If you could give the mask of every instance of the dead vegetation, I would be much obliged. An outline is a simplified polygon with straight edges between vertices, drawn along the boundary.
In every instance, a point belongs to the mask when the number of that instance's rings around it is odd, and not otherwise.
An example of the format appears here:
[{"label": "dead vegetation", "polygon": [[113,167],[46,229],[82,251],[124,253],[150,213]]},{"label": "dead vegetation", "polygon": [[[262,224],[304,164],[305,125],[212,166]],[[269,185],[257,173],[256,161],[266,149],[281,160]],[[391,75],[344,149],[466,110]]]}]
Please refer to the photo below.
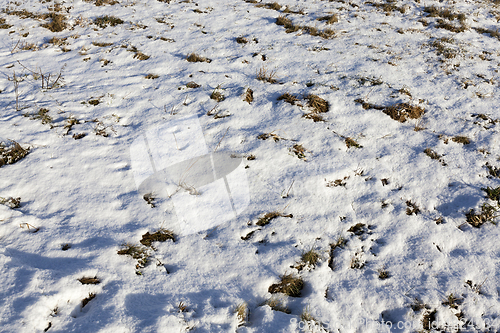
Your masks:
[{"label": "dead vegetation", "polygon": [[263,66],[258,70],[256,75],[256,79],[260,81],[267,82],[273,84],[278,82],[276,78],[277,70],[270,70]]},{"label": "dead vegetation", "polygon": [[85,298],[82,300],[82,308],[84,307],[92,300],[96,297],[96,294],[94,293],[89,293],[89,295]]},{"label": "dead vegetation", "polygon": [[407,200],[406,203],[407,206],[406,211],[406,215],[416,215],[420,213],[420,209],[415,203],[410,200]]},{"label": "dead vegetation", "polygon": [[252,103],[254,99],[253,94],[253,90],[249,88],[248,87],[245,91],[244,96],[245,97],[244,99],[247,103],[251,104]]},{"label": "dead vegetation", "polygon": [[20,207],[21,205],[21,198],[19,197],[15,198],[11,197],[7,197],[7,198],[0,197],[0,204],[2,204],[12,209],[15,209]]},{"label": "dead vegetation", "polygon": [[334,14],[331,15],[323,16],[316,19],[316,20],[321,21],[327,24],[330,24],[337,23],[339,20],[338,16]]},{"label": "dead vegetation", "polygon": [[424,115],[425,110],[418,106],[414,106],[407,103],[398,103],[388,106],[382,106],[369,103],[361,99],[356,99],[355,102],[361,104],[364,109],[373,109],[380,110],[395,120],[404,123],[408,119],[418,119]]},{"label": "dead vegetation", "polygon": [[499,209],[487,203],[483,203],[481,206],[481,211],[476,213],[475,209],[471,209],[465,214],[467,223],[476,228],[480,228],[484,224],[488,222],[496,224],[495,219],[499,217],[497,213]]},{"label": "dead vegetation", "polygon": [[85,285],[91,284],[95,285],[100,283],[101,282],[99,278],[96,277],[98,276],[93,276],[95,277],[83,277],[77,280],[81,283]]},{"label": "dead vegetation", "polygon": [[306,100],[308,101],[307,105],[311,108],[313,113],[323,113],[328,112],[330,107],[329,102],[322,98],[318,96],[313,94],[310,94],[306,96]]},{"label": "dead vegetation", "polygon": [[300,144],[294,144],[290,149],[289,147],[289,151],[295,155],[300,159],[307,161],[307,158],[305,154],[305,153],[309,151]]},{"label": "dead vegetation", "polygon": [[287,92],[278,97],[277,100],[283,100],[288,103],[295,106],[296,102],[300,101],[300,99],[293,95]]},{"label": "dead vegetation", "polygon": [[269,299],[265,301],[262,305],[267,305],[274,311],[279,311],[288,314],[292,313],[291,312],[285,304],[283,298],[278,295],[272,295]]},{"label": "dead vegetation", "polygon": [[122,249],[117,252],[120,255],[127,255],[138,261],[137,262],[136,266],[136,275],[143,275],[139,268],[145,268],[148,263],[150,259],[150,255],[147,247],[139,245],[129,244],[131,243],[127,243],[122,245]]},{"label": "dead vegetation", "polygon": [[[304,33],[307,33],[312,36],[318,36],[325,39],[329,39],[335,37],[335,31],[329,28],[322,30],[316,28],[312,26],[306,26],[294,25],[291,19],[285,16],[280,16],[276,19],[275,23],[280,26],[284,27],[286,33],[291,33],[296,32],[300,30]],[[328,17],[328,20],[332,20],[332,24],[335,18],[331,17]]]},{"label": "dead vegetation", "polygon": [[94,21],[93,20],[94,24],[98,26],[99,28],[104,29],[109,26],[113,27],[119,25],[123,24],[124,22],[123,20],[117,17],[111,16],[106,15],[106,16],[97,17]]},{"label": "dead vegetation", "polygon": [[152,243],[155,242],[164,242],[168,240],[173,240],[171,241],[175,242],[175,237],[174,233],[170,230],[169,230],[162,228],[157,231],[151,234],[148,232],[143,235],[142,236],[142,240],[141,238],[140,243],[147,247],[153,248],[152,247]]},{"label": "dead vegetation", "polygon": [[189,62],[205,62],[210,63],[211,61],[211,60],[205,57],[199,55],[195,53],[191,53],[187,55],[186,60]]},{"label": "dead vegetation", "polygon": [[96,6],[113,5],[120,3],[116,0],[83,0],[88,3],[92,3]]},{"label": "dead vegetation", "polygon": [[279,283],[273,284],[268,288],[268,292],[272,294],[278,293],[282,293],[291,297],[301,297],[301,291],[304,286],[304,282],[301,277],[295,277],[291,274],[286,274],[281,276],[281,280]]},{"label": "dead vegetation", "polygon": [[299,271],[307,267],[312,269],[315,268],[321,258],[319,253],[315,250],[313,249],[309,249],[311,250],[302,253],[301,257],[301,261],[297,263],[297,264],[293,267]]},{"label": "dead vegetation", "polygon": [[261,217],[260,217],[256,223],[256,225],[260,226],[264,226],[270,223],[270,221],[278,217],[286,217],[291,218],[294,216],[291,214],[284,214],[281,212],[273,211],[275,212],[270,212],[265,214]]},{"label": "dead vegetation", "polygon": [[24,158],[29,152],[29,148],[23,148],[18,142],[11,140],[7,140],[7,142],[0,142],[0,168],[4,165],[13,164]]}]

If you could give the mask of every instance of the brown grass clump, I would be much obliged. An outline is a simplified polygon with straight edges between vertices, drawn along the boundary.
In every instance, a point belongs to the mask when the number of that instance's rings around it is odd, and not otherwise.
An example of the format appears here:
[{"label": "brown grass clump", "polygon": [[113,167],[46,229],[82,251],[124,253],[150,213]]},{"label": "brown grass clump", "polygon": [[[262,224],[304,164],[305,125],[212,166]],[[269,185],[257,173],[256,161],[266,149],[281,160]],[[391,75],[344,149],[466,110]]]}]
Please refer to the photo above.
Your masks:
[{"label": "brown grass clump", "polygon": [[304,282],[301,277],[295,277],[291,274],[286,274],[281,276],[281,280],[278,284],[273,284],[268,288],[268,292],[272,294],[278,293],[282,293],[287,295],[291,297],[301,297],[301,291],[304,286]]},{"label": "brown grass clump", "polygon": [[247,88],[244,95],[245,96],[244,100],[248,103],[250,104],[254,99],[253,94],[253,90],[249,88]]},{"label": "brown grass clump", "polygon": [[308,119],[312,119],[315,122],[321,122],[325,121],[323,117],[319,114],[312,112],[310,113],[305,114],[301,117]]},{"label": "brown grass clump", "polygon": [[297,263],[295,267],[298,271],[302,270],[304,267],[308,267],[315,268],[320,259],[321,258],[318,252],[313,249],[310,250],[302,253],[301,258],[301,262]]},{"label": "brown grass clump", "polygon": [[287,33],[295,32],[299,30],[302,27],[293,25],[292,21],[288,18],[284,16],[279,16],[276,20],[276,22],[275,22],[277,25],[284,26],[286,30],[284,31]]},{"label": "brown grass clump", "polygon": [[24,149],[20,144],[12,140],[7,141],[9,142],[0,142],[0,168],[4,165],[16,163],[18,161],[22,159],[29,153],[29,149]]},{"label": "brown grass clump", "polygon": [[349,229],[346,231],[351,232],[355,235],[359,236],[363,234],[368,231],[367,230],[366,225],[362,223],[357,223],[349,228]]},{"label": "brown grass clump", "polygon": [[436,315],[437,311],[435,310],[433,310],[431,311],[428,310],[424,313],[422,321],[423,329],[427,331],[430,331],[435,324],[436,320]]},{"label": "brown grass clump", "polygon": [[290,314],[291,312],[286,306],[284,303],[284,302],[280,297],[276,297],[276,295],[273,295],[270,299],[266,300],[262,305],[267,305],[274,311],[278,311]]},{"label": "brown grass clump", "polygon": [[307,160],[305,153],[307,150],[302,145],[298,144],[294,144],[294,146],[290,148],[290,152],[294,153],[299,159]]},{"label": "brown grass clump", "polygon": [[485,191],[488,199],[495,201],[497,201],[499,204],[500,206],[500,186],[496,188],[490,188],[489,186],[486,188],[481,188],[481,190]]},{"label": "brown grass clump", "polygon": [[189,62],[205,62],[210,63],[211,61],[210,59],[200,56],[199,55],[195,53],[192,53],[188,55],[186,59]]},{"label": "brown grass clump", "polygon": [[256,80],[267,82],[273,84],[278,82],[276,78],[276,75],[277,71],[275,70],[269,70],[264,66],[257,71]]},{"label": "brown grass clump", "polygon": [[191,88],[193,89],[201,87],[202,86],[193,81],[191,81],[187,83],[186,86],[187,88]]},{"label": "brown grass clump", "polygon": [[335,31],[331,29],[327,28],[322,31],[320,31],[318,35],[323,38],[325,39],[329,39],[334,37],[335,35]]},{"label": "brown grass clump", "polygon": [[160,229],[156,232],[151,234],[148,232],[142,236],[140,243],[148,247],[152,247],[152,242],[158,241],[159,242],[164,242],[168,240],[173,240],[171,241],[175,242],[175,237],[173,232],[169,230],[165,229],[161,228],[163,229]]},{"label": "brown grass clump", "polygon": [[417,119],[421,117],[425,113],[424,109],[418,106],[413,106],[407,103],[399,103],[389,106],[381,106],[369,103],[361,99],[356,99],[355,102],[362,104],[363,109],[375,109],[380,110],[391,117],[393,119],[402,123],[406,121],[408,118],[413,119]]},{"label": "brown grass clump", "polygon": [[278,217],[285,217],[292,218],[293,216],[294,215],[290,214],[287,215],[280,212],[274,211],[275,212],[270,212],[265,214],[264,216],[260,217],[256,223],[256,225],[260,226],[264,226],[270,223],[271,220]]},{"label": "brown grass clump", "polygon": [[235,310],[236,316],[238,320],[238,327],[244,326],[244,325],[248,323],[249,315],[250,315],[247,303],[245,302],[239,304],[238,305]]},{"label": "brown grass clump", "polygon": [[481,227],[484,223],[489,222],[496,224],[494,220],[500,216],[494,214],[499,210],[487,203],[484,203],[481,207],[481,213],[476,213],[474,209],[469,210],[466,214],[466,221],[472,226],[476,228]]},{"label": "brown grass clump", "polygon": [[83,277],[77,280],[80,282],[85,285],[90,284],[98,284],[102,281],[95,276],[93,277]]},{"label": "brown grass clump", "polygon": [[328,101],[325,100],[316,95],[312,94],[310,94],[305,97],[308,101],[308,106],[312,108],[314,113],[324,113],[329,111],[329,106],[330,108]]},{"label": "brown grass clump", "polygon": [[407,118],[413,119],[417,119],[421,117],[424,113],[424,109],[417,106],[413,106],[407,103],[400,103],[387,107],[382,111],[391,117],[391,118],[400,122],[405,122]]},{"label": "brown grass clump", "polygon": [[82,300],[82,308],[86,306],[90,301],[96,297],[96,294],[94,293],[89,293],[89,296]]},{"label": "brown grass clump", "polygon": [[292,105],[296,105],[294,104],[300,100],[295,96],[287,92],[277,98],[277,100],[283,100],[288,103]]},{"label": "brown grass clump", "polygon": [[256,7],[266,7],[266,8],[278,11],[281,9],[281,5],[280,5],[276,2],[272,2],[274,3],[265,3],[257,4]]},{"label": "brown grass clump", "polygon": [[452,141],[457,143],[466,144],[470,144],[470,139],[468,137],[462,136],[456,136],[452,138]]},{"label": "brown grass clump", "polygon": [[53,32],[60,32],[67,28],[67,19],[64,15],[53,12],[46,14],[46,17],[50,19],[52,21],[49,23],[43,24],[42,27],[44,27],[48,29]]},{"label": "brown grass clump", "polygon": [[439,160],[441,157],[441,155],[440,155],[434,151],[430,148],[426,148],[424,151],[424,153],[432,159],[434,159]]},{"label": "brown grass clump", "polygon": [[0,204],[6,205],[7,206],[12,209],[15,209],[20,207],[21,205],[21,198],[19,197],[15,198],[11,197],[7,197],[7,198],[0,197]]},{"label": "brown grass clump", "polygon": [[99,42],[94,41],[93,40],[92,45],[99,47],[104,47],[111,46],[115,43],[111,43]]},{"label": "brown grass clump", "polygon": [[334,14],[330,15],[324,16],[317,18],[318,21],[323,21],[328,24],[330,24],[337,23],[339,20],[338,16]]},{"label": "brown grass clump", "polygon": [[150,73],[151,74],[147,74],[145,77],[145,79],[155,79],[159,78],[159,75],[154,74]]},{"label": "brown grass clump", "polygon": [[94,20],[94,24],[103,29],[109,26],[115,27],[113,26],[119,25],[124,23],[124,21],[119,18],[111,16],[107,16],[106,14],[106,16],[102,16],[95,19]]},{"label": "brown grass clump", "polygon": [[248,39],[244,37],[241,36],[236,38],[236,42],[239,44],[244,44],[248,43]]},{"label": "brown grass clump", "polygon": [[6,19],[4,18],[0,18],[0,29],[8,29],[12,27],[12,25],[6,23]]},{"label": "brown grass clump", "polygon": [[218,102],[221,102],[225,100],[225,97],[219,90],[220,87],[218,85],[211,94],[209,98]]},{"label": "brown grass clump", "polygon": [[[120,255],[126,255],[130,256],[138,261],[137,266],[136,264],[136,269],[143,268],[146,266],[149,261],[150,255],[149,255],[147,247],[131,244],[122,244],[123,249],[119,250],[117,253]],[[137,270],[135,274],[142,275],[142,273],[141,272]]]},{"label": "brown grass clump", "polygon": [[416,215],[420,213],[420,210],[418,206],[410,200],[407,200],[406,203],[407,207],[406,212],[407,215],[411,215],[415,214]]},{"label": "brown grass clump", "polygon": [[83,0],[86,2],[90,3],[94,3],[95,6],[114,5],[118,3],[118,1],[114,0]]},{"label": "brown grass clump", "polygon": [[353,147],[357,148],[361,148],[364,146],[362,146],[356,142],[353,138],[348,137],[345,139],[345,143],[348,149],[349,148]]}]

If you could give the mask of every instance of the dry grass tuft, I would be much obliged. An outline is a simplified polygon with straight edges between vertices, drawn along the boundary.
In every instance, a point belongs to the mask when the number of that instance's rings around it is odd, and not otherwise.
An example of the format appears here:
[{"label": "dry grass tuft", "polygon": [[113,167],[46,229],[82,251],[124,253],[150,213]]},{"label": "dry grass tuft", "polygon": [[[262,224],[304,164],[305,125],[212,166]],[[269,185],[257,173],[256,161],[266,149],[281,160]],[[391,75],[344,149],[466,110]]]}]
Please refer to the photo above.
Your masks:
[{"label": "dry grass tuft", "polygon": [[236,42],[239,44],[244,44],[248,43],[248,39],[244,37],[241,36],[236,38]]},{"label": "dry grass tuft", "polygon": [[96,294],[94,293],[89,293],[89,296],[82,300],[82,308],[86,306],[90,301],[96,297]]},{"label": "dry grass tuft", "polygon": [[289,149],[291,153],[295,154],[299,159],[303,159],[305,162],[307,159],[305,153],[308,150],[303,147],[302,145],[298,144],[294,144],[293,147],[292,147]]},{"label": "dry grass tuft", "polygon": [[292,313],[291,312],[286,306],[282,298],[276,295],[273,295],[270,299],[266,300],[262,305],[267,305],[274,311],[279,311],[288,314]]},{"label": "dry grass tuft", "polygon": [[244,325],[248,323],[249,315],[249,311],[248,306],[246,302],[239,303],[235,310],[236,316],[238,320],[238,327],[244,326]]},{"label": "dry grass tuft", "polygon": [[150,256],[147,247],[127,243],[122,245],[123,249],[119,250],[117,253],[120,255],[126,255],[130,256],[138,261],[136,268],[136,274],[142,275],[142,272],[140,272],[139,268],[144,268],[149,261]]},{"label": "dry grass tuft", "polygon": [[257,80],[267,82],[273,84],[278,82],[276,78],[277,71],[275,70],[269,70],[264,66],[257,71],[256,78]]},{"label": "dry grass tuft", "polygon": [[300,271],[301,270],[305,267],[309,267],[312,268],[316,267],[316,266],[320,259],[320,256],[318,252],[313,249],[310,250],[302,253],[301,257],[301,261],[295,266],[296,269]]},{"label": "dry grass tuft", "polygon": [[52,21],[49,23],[43,24],[42,27],[44,27],[48,29],[53,32],[60,32],[67,28],[67,19],[64,15],[53,12],[47,14],[47,18],[48,18]]},{"label": "dry grass tuft", "polygon": [[12,140],[8,140],[8,142],[0,142],[0,168],[4,165],[16,163],[18,161],[24,158],[29,152],[29,148],[25,149],[18,143]]},{"label": "dry grass tuft", "polygon": [[271,220],[278,217],[286,217],[291,218],[294,216],[291,214],[284,214],[280,212],[274,211],[275,212],[270,212],[265,214],[264,216],[260,217],[256,223],[256,225],[260,226],[264,226],[270,223]]},{"label": "dry grass tuft", "polygon": [[150,73],[151,74],[147,74],[145,77],[145,79],[155,79],[159,78],[159,75],[154,74]]},{"label": "dry grass tuft", "polygon": [[283,100],[288,103],[292,105],[296,105],[294,104],[299,101],[299,98],[287,92],[277,98],[277,100]]},{"label": "dry grass tuft", "polygon": [[291,274],[286,274],[281,276],[281,280],[278,284],[273,284],[268,288],[268,292],[272,294],[278,293],[282,293],[287,295],[291,297],[301,297],[301,291],[304,286],[304,282],[301,277],[295,277]]},{"label": "dry grass tuft", "polygon": [[345,143],[348,149],[349,148],[353,147],[357,148],[361,148],[364,146],[362,146],[356,142],[353,138],[348,137],[346,138],[345,139]]},{"label": "dry grass tuft", "polygon": [[485,188],[481,188],[481,190],[485,191],[488,199],[495,201],[497,201],[499,204],[500,206],[500,186],[496,188],[491,188],[489,187]]},{"label": "dry grass tuft", "polygon": [[310,94],[305,97],[308,101],[308,106],[312,108],[314,113],[324,113],[329,111],[329,106],[330,108],[328,101],[325,100],[316,95],[312,94]]},{"label": "dry grass tuft", "polygon": [[330,24],[337,23],[339,20],[338,16],[334,14],[330,15],[324,16],[317,18],[318,21],[322,21],[328,24]]},{"label": "dry grass tuft", "polygon": [[456,136],[452,138],[452,141],[457,143],[466,144],[470,144],[470,139],[468,137],[462,136]]},{"label": "dry grass tuft", "polygon": [[391,117],[393,119],[402,123],[406,121],[408,118],[413,119],[418,119],[424,115],[425,110],[418,106],[414,106],[407,103],[399,103],[389,106],[382,106],[369,103],[361,99],[356,99],[355,102],[362,104],[363,109],[375,109],[380,110]]},{"label": "dry grass tuft", "polygon": [[173,240],[171,241],[175,242],[175,236],[173,232],[169,230],[162,228],[156,232],[151,234],[148,232],[143,235],[141,240],[140,243],[148,247],[152,247],[152,243],[157,241],[158,242],[164,242],[168,240]]},{"label": "dry grass tuft", "polygon": [[119,18],[111,16],[109,16],[105,15],[107,16],[102,16],[95,19],[94,20],[94,24],[103,29],[109,26],[111,26],[113,27],[124,23],[124,21]]},{"label": "dry grass tuft", "polygon": [[213,91],[210,96],[210,99],[214,100],[218,102],[221,102],[225,100],[225,96],[219,91],[220,87],[221,86],[217,86]]},{"label": "dry grass tuft", "polygon": [[195,53],[190,53],[186,58],[187,61],[190,62],[205,62],[210,63],[211,61],[210,59],[203,57]]},{"label": "dry grass tuft", "polygon": [[77,280],[81,283],[85,285],[91,284],[95,285],[100,283],[101,282],[100,279],[95,276],[93,277],[83,277]]},{"label": "dry grass tuft", "polygon": [[21,205],[21,199],[19,196],[18,198],[8,197],[6,198],[0,197],[0,204],[2,204],[9,207],[9,208],[14,209],[19,208]]},{"label": "dry grass tuft", "polygon": [[315,122],[321,122],[325,121],[323,117],[319,114],[312,112],[310,113],[305,114],[301,117],[308,119],[312,119]]},{"label": "dry grass tuft", "polygon": [[93,40],[92,45],[99,47],[104,47],[111,46],[115,43],[111,43],[99,42],[94,41]]},{"label": "dry grass tuft", "polygon": [[406,213],[407,215],[411,215],[415,214],[416,215],[420,213],[420,210],[418,206],[410,200],[407,200],[406,203],[407,207],[406,209]]},{"label": "dry grass tuft", "polygon": [[274,10],[279,11],[281,9],[281,5],[280,5],[276,2],[272,2],[274,3],[261,3],[256,5],[256,7],[263,7]]},{"label": "dry grass tuft", "polygon": [[253,90],[249,88],[247,88],[244,95],[245,96],[244,100],[248,103],[250,104],[254,99],[253,94]]},{"label": "dry grass tuft", "polygon": [[469,210],[466,214],[466,221],[472,226],[476,228],[481,227],[484,223],[489,222],[495,224],[494,220],[500,216],[494,214],[499,210],[487,203],[484,203],[481,207],[481,213],[476,213],[474,209]]},{"label": "dry grass tuft", "polygon": [[115,0],[84,0],[85,2],[92,3],[96,6],[113,5],[114,5],[120,2],[117,1]]}]

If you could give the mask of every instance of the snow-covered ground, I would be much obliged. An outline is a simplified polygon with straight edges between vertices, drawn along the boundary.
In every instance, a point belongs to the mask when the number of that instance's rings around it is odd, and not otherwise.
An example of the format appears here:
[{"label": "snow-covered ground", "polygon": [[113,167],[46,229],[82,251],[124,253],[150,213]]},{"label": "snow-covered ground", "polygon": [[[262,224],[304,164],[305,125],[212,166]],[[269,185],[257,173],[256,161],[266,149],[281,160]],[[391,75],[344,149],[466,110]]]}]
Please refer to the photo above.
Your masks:
[{"label": "snow-covered ground", "polygon": [[[353,1],[281,0],[277,3],[235,0],[96,0],[2,2],[0,17],[0,142],[0,265],[0,332],[410,332],[425,331],[498,332],[500,328],[500,231],[495,224],[500,193],[500,32],[500,3],[496,1]],[[231,198],[237,216],[230,219],[216,197],[189,180],[163,184],[167,173],[158,170],[144,187],[140,167],[192,151],[193,146],[226,158],[214,168],[196,169],[210,173],[227,167],[214,193],[241,193],[242,211]],[[164,152],[161,130],[173,125],[176,149]],[[200,130],[191,136],[179,136],[187,118]],[[177,173],[183,175],[192,167],[179,163]],[[294,289],[279,284],[282,279],[296,284]],[[15,151],[29,150],[26,156],[11,157]],[[228,176],[239,162],[239,177]],[[147,140],[150,149],[140,149]]]}]

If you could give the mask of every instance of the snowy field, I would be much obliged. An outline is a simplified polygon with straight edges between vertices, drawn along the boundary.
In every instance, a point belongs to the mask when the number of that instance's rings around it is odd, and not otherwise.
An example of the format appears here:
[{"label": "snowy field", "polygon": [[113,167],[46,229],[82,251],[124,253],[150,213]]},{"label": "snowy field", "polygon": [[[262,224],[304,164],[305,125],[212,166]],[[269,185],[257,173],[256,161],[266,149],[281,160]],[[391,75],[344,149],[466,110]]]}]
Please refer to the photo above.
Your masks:
[{"label": "snowy field", "polygon": [[56,0],[3,1],[0,14],[0,332],[383,332],[500,332],[500,233],[498,228],[500,197],[500,1],[494,0],[425,1],[421,0],[280,0],[276,3],[238,0]]}]

